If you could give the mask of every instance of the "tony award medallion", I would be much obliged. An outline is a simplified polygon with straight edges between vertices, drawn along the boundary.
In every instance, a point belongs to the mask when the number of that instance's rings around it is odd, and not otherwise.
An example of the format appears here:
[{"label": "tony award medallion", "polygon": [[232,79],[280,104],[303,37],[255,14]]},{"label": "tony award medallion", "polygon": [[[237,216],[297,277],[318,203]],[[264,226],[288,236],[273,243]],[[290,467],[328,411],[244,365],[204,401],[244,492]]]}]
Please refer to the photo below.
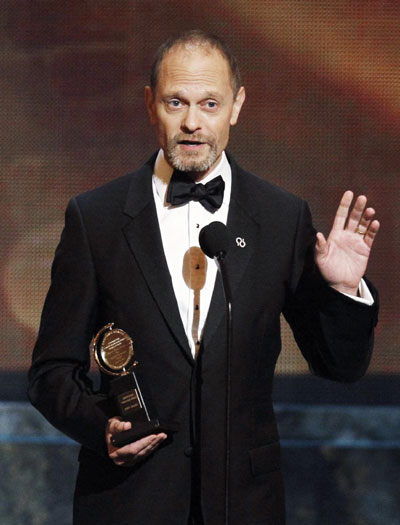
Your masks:
[{"label": "tony award medallion", "polygon": [[114,323],[109,323],[101,329],[93,339],[91,345],[94,357],[100,369],[108,375],[115,376],[111,382],[110,395],[114,400],[118,414],[123,420],[132,422],[132,429],[116,434],[112,439],[113,446],[120,447],[148,435],[167,432],[166,428],[161,425],[158,419],[150,419],[147,409],[140,390],[134,370],[138,363],[134,358],[133,341],[125,331],[113,327]]}]

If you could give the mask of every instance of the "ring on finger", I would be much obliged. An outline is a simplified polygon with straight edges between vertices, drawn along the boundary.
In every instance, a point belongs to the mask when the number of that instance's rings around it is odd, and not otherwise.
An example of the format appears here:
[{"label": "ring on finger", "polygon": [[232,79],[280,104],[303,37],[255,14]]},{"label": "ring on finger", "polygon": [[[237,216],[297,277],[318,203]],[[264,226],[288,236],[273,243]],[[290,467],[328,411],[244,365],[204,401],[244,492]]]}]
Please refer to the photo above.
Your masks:
[{"label": "ring on finger", "polygon": [[360,227],[358,227],[353,231],[356,231],[354,232],[364,236],[366,232],[367,231],[363,231],[358,228]]}]

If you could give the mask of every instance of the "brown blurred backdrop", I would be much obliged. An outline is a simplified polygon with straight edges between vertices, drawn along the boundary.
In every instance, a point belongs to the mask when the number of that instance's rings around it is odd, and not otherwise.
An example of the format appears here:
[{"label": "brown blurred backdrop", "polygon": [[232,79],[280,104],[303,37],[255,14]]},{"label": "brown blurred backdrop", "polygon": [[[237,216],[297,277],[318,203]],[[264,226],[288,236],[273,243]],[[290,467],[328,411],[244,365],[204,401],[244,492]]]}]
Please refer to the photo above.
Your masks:
[{"label": "brown blurred backdrop", "polygon": [[[0,7],[0,248],[0,372],[24,372],[29,364],[42,305],[49,282],[50,266],[63,223],[63,212],[70,197],[139,167],[157,146],[144,108],[143,95],[152,55],[162,41],[183,29],[200,28],[217,33],[227,40],[240,60],[247,98],[238,126],[233,131],[229,150],[245,168],[305,198],[310,203],[316,227],[327,233],[341,194],[346,188],[367,194],[383,225],[367,274],[381,290],[381,312],[370,374],[399,375],[399,323],[400,231],[398,226],[400,185],[400,4],[394,1],[340,0],[205,0],[201,1],[105,0],[2,0]],[[280,374],[303,374],[307,368],[284,325],[284,350],[279,366]]]}]

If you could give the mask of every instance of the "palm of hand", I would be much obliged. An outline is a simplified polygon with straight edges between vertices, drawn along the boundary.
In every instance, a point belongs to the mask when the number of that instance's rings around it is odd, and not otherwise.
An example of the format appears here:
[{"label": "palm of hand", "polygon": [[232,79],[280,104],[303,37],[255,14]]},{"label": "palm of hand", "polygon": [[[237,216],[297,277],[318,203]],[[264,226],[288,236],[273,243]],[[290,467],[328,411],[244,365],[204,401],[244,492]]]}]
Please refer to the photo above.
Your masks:
[{"label": "palm of hand", "polygon": [[322,275],[329,285],[344,293],[356,294],[359,283],[365,273],[373,241],[379,228],[379,222],[373,219],[375,212],[372,208],[366,208],[366,198],[360,195],[356,200],[353,208],[349,211],[353,196],[353,192],[347,191],[343,196],[337,211],[332,229],[326,241],[322,233],[318,233],[315,254],[315,261]]}]

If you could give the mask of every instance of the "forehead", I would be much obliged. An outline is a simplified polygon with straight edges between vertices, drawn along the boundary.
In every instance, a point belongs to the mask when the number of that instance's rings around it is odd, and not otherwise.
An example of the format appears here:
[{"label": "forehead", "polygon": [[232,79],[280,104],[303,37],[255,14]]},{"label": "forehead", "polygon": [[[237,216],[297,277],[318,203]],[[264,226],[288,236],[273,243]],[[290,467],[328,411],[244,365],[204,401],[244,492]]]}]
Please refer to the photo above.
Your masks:
[{"label": "forehead", "polygon": [[215,49],[193,44],[195,45],[177,46],[168,51],[161,63],[157,86],[157,90],[162,92],[194,90],[199,91],[203,89],[209,91],[216,91],[222,94],[226,95],[228,90],[232,93],[231,83],[230,82],[231,76],[229,66],[227,61],[217,49]]}]

